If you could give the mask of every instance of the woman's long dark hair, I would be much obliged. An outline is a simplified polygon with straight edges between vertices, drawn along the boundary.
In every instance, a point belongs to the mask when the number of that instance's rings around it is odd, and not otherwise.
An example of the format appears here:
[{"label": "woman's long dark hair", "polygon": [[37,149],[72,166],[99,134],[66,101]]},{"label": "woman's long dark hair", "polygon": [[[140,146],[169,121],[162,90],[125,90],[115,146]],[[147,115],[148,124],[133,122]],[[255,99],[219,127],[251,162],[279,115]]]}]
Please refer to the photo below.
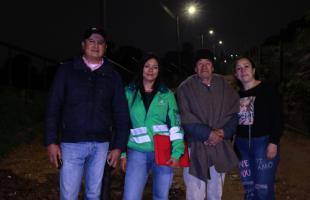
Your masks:
[{"label": "woman's long dark hair", "polygon": [[135,91],[133,99],[131,103],[132,104],[133,104],[136,98],[137,94],[139,90],[143,92],[144,92],[143,77],[143,72],[145,63],[150,59],[155,59],[158,63],[158,75],[155,80],[153,87],[153,91],[155,92],[157,91],[161,81],[161,65],[159,57],[156,54],[152,53],[147,53],[141,60],[139,63],[139,72],[137,76],[134,81],[135,87]]}]

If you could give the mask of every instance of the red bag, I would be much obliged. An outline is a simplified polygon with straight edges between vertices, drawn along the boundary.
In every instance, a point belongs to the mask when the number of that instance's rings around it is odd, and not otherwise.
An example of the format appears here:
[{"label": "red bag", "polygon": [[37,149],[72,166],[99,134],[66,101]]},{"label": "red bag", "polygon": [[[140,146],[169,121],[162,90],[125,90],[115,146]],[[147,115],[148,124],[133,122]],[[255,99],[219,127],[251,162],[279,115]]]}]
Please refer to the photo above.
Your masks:
[{"label": "red bag", "polygon": [[[154,142],[155,160],[157,165],[167,165],[168,167],[167,161],[169,161],[171,156],[171,144],[170,137],[166,135],[162,135],[156,134],[153,138]],[[189,165],[189,157],[187,144],[185,142],[185,145],[184,154],[180,157],[179,162],[179,166],[182,167],[188,167]]]}]

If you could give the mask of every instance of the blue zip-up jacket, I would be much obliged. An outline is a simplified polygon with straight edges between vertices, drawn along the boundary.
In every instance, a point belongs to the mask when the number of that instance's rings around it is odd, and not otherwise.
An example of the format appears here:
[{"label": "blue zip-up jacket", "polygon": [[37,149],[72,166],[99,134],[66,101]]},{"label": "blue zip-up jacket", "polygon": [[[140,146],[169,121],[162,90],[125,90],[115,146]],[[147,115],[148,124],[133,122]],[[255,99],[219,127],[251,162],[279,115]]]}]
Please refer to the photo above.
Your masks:
[{"label": "blue zip-up jacket", "polygon": [[[60,66],[56,74],[54,81],[50,90],[46,116],[45,145],[54,144],[61,142],[68,142],[72,143],[90,141],[103,142],[110,141],[112,134],[112,129],[115,134],[113,138],[113,148],[124,149],[127,143],[130,125],[128,107],[121,79],[119,75],[108,61],[104,58],[104,64],[98,69],[92,72],[86,65],[81,57],[72,61],[66,63]],[[57,132],[61,130],[61,137],[58,139]]]}]

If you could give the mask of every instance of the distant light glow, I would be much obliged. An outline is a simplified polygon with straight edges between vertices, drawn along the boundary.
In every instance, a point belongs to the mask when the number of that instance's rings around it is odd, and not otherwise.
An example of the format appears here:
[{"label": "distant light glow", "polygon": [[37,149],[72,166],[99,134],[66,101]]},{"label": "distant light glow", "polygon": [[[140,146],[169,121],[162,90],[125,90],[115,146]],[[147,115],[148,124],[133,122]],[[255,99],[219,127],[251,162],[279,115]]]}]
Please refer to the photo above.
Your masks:
[{"label": "distant light glow", "polygon": [[210,29],[209,31],[209,35],[213,35],[214,34],[214,30]]},{"label": "distant light glow", "polygon": [[218,45],[222,45],[223,43],[223,41],[221,39],[218,43],[220,44]]}]

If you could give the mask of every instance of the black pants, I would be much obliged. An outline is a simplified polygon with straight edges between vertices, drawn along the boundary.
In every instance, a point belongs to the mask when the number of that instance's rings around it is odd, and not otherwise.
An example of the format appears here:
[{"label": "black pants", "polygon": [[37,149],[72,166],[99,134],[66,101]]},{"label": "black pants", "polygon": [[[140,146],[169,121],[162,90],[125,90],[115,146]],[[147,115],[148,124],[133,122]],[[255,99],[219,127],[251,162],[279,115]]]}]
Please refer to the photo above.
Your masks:
[{"label": "black pants", "polygon": [[111,200],[111,183],[112,185],[111,175],[114,168],[110,166],[106,163],[104,171],[104,174],[102,182],[101,196],[101,200]]}]

